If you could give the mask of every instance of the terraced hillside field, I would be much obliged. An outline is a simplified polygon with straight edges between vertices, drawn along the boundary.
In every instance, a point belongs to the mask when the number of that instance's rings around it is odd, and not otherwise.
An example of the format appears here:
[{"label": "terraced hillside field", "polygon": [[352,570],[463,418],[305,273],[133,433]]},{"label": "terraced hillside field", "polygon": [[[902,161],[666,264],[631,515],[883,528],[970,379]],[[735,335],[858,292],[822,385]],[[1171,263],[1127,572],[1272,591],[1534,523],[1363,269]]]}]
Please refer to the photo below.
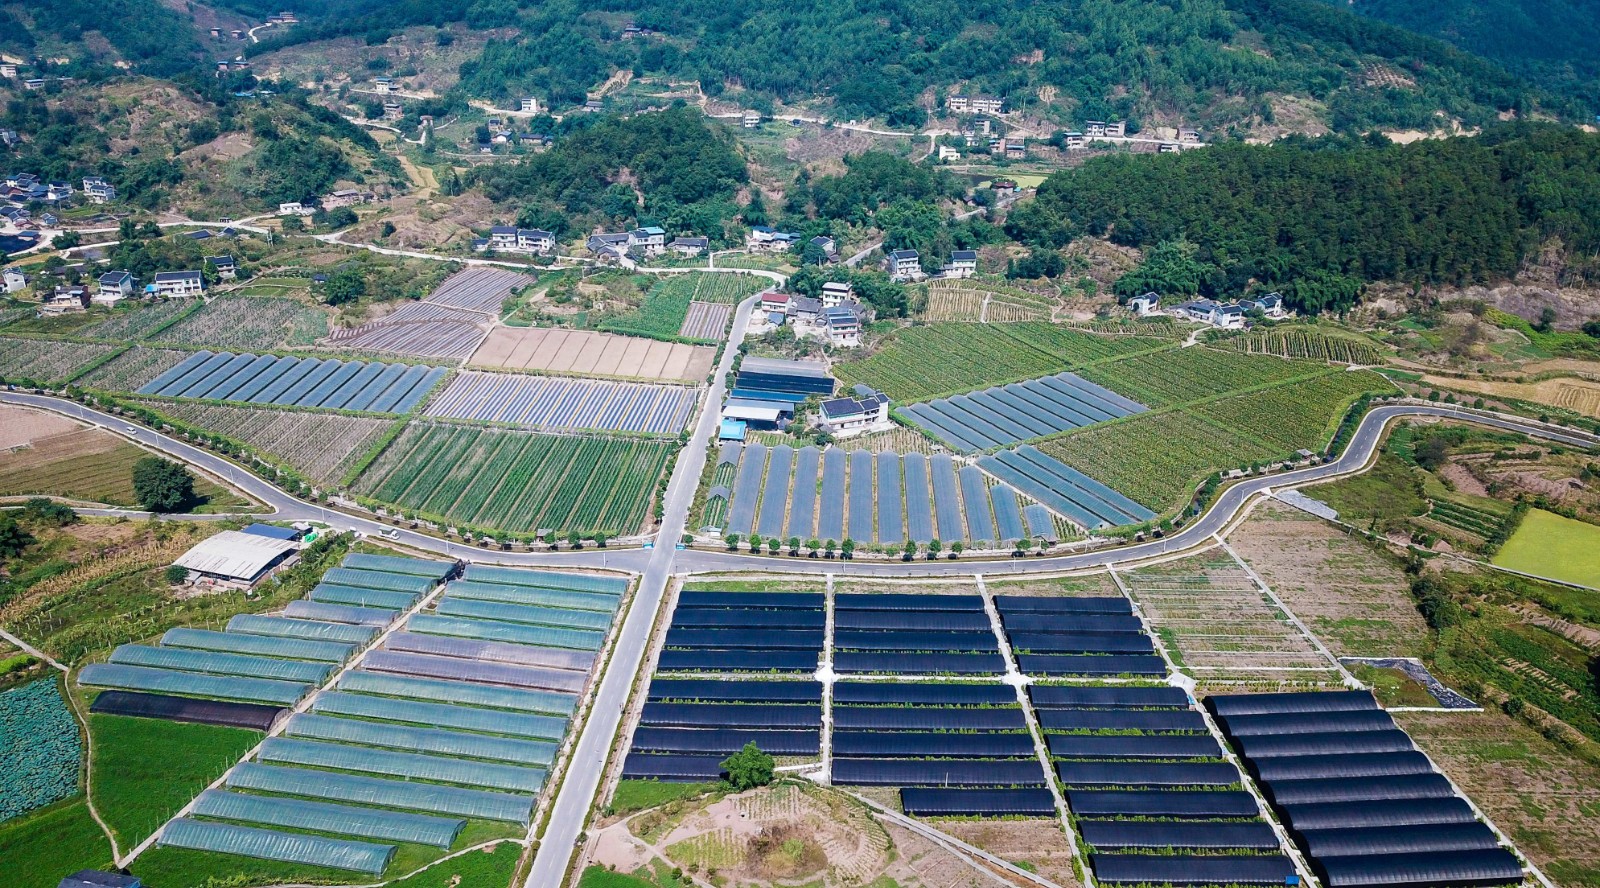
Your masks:
[{"label": "terraced hillside field", "polygon": [[641,529],[674,445],[663,441],[539,434],[417,422],[409,426],[355,483],[358,494],[445,523],[523,534],[543,529],[631,535]]}]

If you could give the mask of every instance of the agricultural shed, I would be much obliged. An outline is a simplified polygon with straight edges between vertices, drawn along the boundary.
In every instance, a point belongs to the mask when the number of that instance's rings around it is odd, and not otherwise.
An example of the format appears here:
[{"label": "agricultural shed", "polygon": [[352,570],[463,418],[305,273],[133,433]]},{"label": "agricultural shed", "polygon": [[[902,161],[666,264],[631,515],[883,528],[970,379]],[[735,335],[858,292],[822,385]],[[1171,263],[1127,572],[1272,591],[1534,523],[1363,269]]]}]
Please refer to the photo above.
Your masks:
[{"label": "agricultural shed", "polygon": [[298,541],[303,535],[302,531],[292,528],[286,528],[260,523],[252,523],[243,529],[243,533],[255,535],[277,540],[288,541]]},{"label": "agricultural shed", "polygon": [[140,888],[142,883],[137,877],[102,871],[85,869],[74,873],[62,879],[57,888]]},{"label": "agricultural shed", "polygon": [[196,577],[214,584],[247,587],[255,584],[273,569],[288,560],[298,549],[295,543],[237,531],[224,531],[200,542],[175,561],[176,565],[189,569],[192,578]]}]

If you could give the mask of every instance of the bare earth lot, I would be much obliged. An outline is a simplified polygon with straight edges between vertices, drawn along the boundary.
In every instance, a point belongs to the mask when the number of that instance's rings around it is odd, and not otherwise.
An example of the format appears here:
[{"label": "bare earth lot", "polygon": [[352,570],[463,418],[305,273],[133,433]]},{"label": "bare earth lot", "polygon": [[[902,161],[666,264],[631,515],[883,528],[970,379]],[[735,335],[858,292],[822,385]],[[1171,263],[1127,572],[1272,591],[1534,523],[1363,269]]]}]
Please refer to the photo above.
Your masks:
[{"label": "bare earth lot", "polygon": [[78,423],[64,417],[49,413],[10,406],[0,406],[0,451],[9,450],[29,444],[35,440],[72,431],[80,427]]},{"label": "bare earth lot", "polygon": [[655,380],[699,382],[711,372],[715,356],[714,348],[593,332],[543,328],[501,327],[496,328],[470,359],[470,366],[580,375]]},{"label": "bare earth lot", "polygon": [[1257,571],[1291,610],[1339,656],[1420,656],[1426,643],[1427,628],[1410,598],[1407,579],[1396,564],[1323,521],[1282,503],[1266,502],[1228,539],[1238,553]]}]

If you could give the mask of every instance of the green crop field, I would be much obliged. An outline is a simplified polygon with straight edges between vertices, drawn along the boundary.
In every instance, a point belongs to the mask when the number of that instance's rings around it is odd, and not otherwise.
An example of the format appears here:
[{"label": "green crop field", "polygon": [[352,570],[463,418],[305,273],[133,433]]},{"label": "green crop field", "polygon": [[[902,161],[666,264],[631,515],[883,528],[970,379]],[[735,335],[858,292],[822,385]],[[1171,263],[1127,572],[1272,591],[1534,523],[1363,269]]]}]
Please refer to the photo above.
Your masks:
[{"label": "green crop field", "polygon": [[439,521],[523,534],[541,528],[630,535],[641,528],[674,445],[667,442],[622,438],[559,436],[438,424],[415,423],[408,427],[360,477],[355,488],[360,494]]},{"label": "green crop field", "polygon": [[1040,444],[1042,450],[1158,512],[1178,504],[1185,499],[1204,476],[1219,469],[1273,458],[1274,451],[1242,434],[1236,433],[1183,410],[1139,416],[1125,421],[1094,426]]},{"label": "green crop field", "polygon": [[1530,510],[1518,529],[1501,549],[1493,561],[1495,565],[1543,577],[1600,589],[1600,527],[1541,510]]},{"label": "green crop field", "polygon": [[90,719],[91,761],[90,780],[96,807],[123,847],[131,847],[150,835],[258,743],[263,733],[244,729],[119,716],[91,715]]},{"label": "green crop field", "polygon": [[55,888],[63,877],[78,870],[87,868],[110,869],[113,857],[109,842],[90,814],[82,797],[48,808],[26,817],[0,824],[0,863],[5,863],[7,888]]},{"label": "green crop field", "polygon": [[296,300],[270,297],[223,297],[208,303],[204,308],[163,330],[155,338],[162,342],[236,350],[270,350],[284,346],[309,346],[328,333],[327,315]]},{"label": "green crop field", "polygon": [[602,331],[664,339],[678,339],[692,301],[733,305],[748,296],[761,290],[765,280],[751,276],[713,273],[691,273],[664,276],[649,291],[639,309],[606,320],[598,327]]},{"label": "green crop field", "polygon": [[1200,347],[1194,347],[1132,357],[1087,368],[1079,375],[1153,408],[1173,406],[1327,371],[1326,365],[1309,362],[1286,360],[1278,357],[1240,354]]},{"label": "green crop field", "polygon": [[1159,363],[1170,355],[1171,340],[1143,336],[1090,334],[1047,323],[1027,322],[1012,324],[939,323],[898,329],[873,356],[837,366],[834,373],[846,386],[861,382],[885,392],[898,403],[926,400],[983,387],[1080,368],[1105,360],[1156,350],[1160,353],[1147,359]]},{"label": "green crop field", "polygon": [[147,304],[136,305],[126,308],[118,307],[111,318],[79,331],[82,336],[111,341],[129,342],[141,340],[173,324],[186,315],[202,308],[203,302],[178,299],[169,299]]},{"label": "green crop field", "polygon": [[85,343],[0,337],[0,377],[8,380],[29,379],[41,382],[62,382],[70,379],[88,365],[121,349],[123,345]]},{"label": "green crop field", "polygon": [[[1147,358],[1139,357],[1096,367],[1102,385],[1112,378],[1120,380],[1113,387],[1129,395],[1154,401],[1193,396],[1192,402],[1120,421],[1067,432],[1040,445],[1045,451],[1159,512],[1179,504],[1207,474],[1287,458],[1300,449],[1323,451],[1350,405],[1363,394],[1390,388],[1377,373],[1322,370],[1319,375],[1262,383],[1276,373],[1315,370],[1318,365],[1192,349],[1161,354],[1175,373],[1157,375]],[[1226,367],[1241,360],[1270,362],[1255,373],[1228,374]],[[1136,376],[1125,373],[1125,366],[1139,363],[1149,375]]]}]

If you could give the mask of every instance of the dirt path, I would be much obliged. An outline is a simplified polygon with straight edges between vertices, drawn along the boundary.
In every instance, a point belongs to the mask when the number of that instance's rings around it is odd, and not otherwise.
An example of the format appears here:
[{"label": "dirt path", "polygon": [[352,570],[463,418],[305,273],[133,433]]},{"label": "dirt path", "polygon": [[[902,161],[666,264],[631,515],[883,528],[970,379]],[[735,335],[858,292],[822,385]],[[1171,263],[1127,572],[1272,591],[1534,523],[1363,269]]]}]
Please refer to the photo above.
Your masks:
[{"label": "dirt path", "polygon": [[437,179],[431,169],[417,166],[407,157],[400,155],[399,160],[402,168],[415,189],[415,196],[419,198],[428,198],[434,196],[439,186]]}]

